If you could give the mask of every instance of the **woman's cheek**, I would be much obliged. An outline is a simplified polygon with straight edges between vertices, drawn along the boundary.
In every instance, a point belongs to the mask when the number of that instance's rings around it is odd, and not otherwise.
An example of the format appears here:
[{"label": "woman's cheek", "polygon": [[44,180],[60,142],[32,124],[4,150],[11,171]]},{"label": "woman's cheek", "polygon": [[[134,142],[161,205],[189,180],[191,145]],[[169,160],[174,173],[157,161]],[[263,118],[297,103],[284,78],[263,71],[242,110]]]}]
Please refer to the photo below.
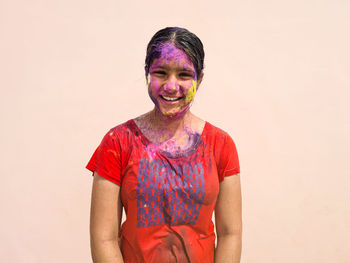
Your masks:
[{"label": "woman's cheek", "polygon": [[190,102],[194,99],[197,89],[197,81],[193,80],[192,81],[192,85],[188,91],[186,96],[185,99],[186,104]]},{"label": "woman's cheek", "polygon": [[153,78],[149,75],[148,74],[147,81],[148,85],[148,89],[152,91],[153,94],[154,92],[155,96],[157,92],[158,94],[161,84],[157,79]]},{"label": "woman's cheek", "polygon": [[148,87],[148,93],[151,99],[159,109],[159,103],[157,99],[159,91],[160,84],[156,81],[154,79],[153,81],[151,77],[147,77]]},{"label": "woman's cheek", "polygon": [[157,95],[158,95],[159,91],[160,91],[161,83],[157,80],[151,79],[151,82],[152,88]]}]

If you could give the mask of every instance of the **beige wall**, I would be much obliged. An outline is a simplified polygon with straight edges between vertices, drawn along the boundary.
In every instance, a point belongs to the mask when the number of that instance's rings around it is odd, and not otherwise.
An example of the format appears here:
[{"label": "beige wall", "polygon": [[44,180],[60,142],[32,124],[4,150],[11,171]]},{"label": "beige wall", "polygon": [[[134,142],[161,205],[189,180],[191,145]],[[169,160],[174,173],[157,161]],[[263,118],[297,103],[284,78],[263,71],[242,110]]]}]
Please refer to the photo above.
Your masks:
[{"label": "beige wall", "polygon": [[0,242],[0,262],[32,263],[91,262],[88,229],[92,176],[84,167],[105,133],[112,127],[151,109],[152,105],[146,91],[143,68],[146,44],[157,30],[166,26],[183,26],[196,33],[204,42],[206,54],[205,76],[193,107],[193,112],[230,133],[237,145],[241,166],[244,229],[242,263],[293,263],[297,262],[344,263],[350,260],[348,240],[350,232],[350,170],[348,165],[350,149],[349,95],[350,79],[350,2],[338,0],[280,1],[173,1],[99,1],[73,0],[48,1],[0,0],[1,167],[2,171]]}]

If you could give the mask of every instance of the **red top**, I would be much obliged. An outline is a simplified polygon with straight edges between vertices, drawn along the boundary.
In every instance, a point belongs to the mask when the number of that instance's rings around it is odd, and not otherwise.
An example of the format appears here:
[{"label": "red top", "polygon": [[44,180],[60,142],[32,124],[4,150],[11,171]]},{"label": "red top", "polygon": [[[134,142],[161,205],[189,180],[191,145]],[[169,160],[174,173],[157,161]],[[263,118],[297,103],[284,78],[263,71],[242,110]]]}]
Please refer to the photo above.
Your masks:
[{"label": "red top", "polygon": [[224,131],[206,121],[202,134],[194,136],[195,143],[191,149],[173,154],[159,149],[146,138],[132,119],[111,129],[104,137],[92,156],[86,168],[115,183],[121,187],[121,200],[126,212],[126,219],[122,226],[119,234],[118,241],[125,263],[148,262],[184,262],[199,263],[214,262],[215,236],[212,217],[219,191],[219,183],[226,177],[240,172],[239,161],[235,145],[231,137]]}]

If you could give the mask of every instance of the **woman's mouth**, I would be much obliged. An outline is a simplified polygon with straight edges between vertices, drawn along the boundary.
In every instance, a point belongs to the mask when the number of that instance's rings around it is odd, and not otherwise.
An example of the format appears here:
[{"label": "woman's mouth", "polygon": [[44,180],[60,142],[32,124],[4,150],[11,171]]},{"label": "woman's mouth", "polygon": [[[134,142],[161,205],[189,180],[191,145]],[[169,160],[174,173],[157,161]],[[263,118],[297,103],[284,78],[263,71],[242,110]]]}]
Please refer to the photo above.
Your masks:
[{"label": "woman's mouth", "polygon": [[168,102],[172,102],[177,101],[183,98],[184,97],[172,97],[164,96],[160,95],[160,96],[162,99],[163,100]]}]

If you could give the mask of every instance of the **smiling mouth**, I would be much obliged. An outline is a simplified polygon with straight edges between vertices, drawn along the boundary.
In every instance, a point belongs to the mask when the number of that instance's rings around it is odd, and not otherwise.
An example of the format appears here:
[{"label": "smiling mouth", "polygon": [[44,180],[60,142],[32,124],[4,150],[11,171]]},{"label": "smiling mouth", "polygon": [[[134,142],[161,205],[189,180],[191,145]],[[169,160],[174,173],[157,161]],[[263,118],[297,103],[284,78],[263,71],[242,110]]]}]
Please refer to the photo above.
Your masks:
[{"label": "smiling mouth", "polygon": [[161,98],[166,101],[172,102],[173,101],[177,101],[183,98],[184,97],[169,97],[160,95]]}]

